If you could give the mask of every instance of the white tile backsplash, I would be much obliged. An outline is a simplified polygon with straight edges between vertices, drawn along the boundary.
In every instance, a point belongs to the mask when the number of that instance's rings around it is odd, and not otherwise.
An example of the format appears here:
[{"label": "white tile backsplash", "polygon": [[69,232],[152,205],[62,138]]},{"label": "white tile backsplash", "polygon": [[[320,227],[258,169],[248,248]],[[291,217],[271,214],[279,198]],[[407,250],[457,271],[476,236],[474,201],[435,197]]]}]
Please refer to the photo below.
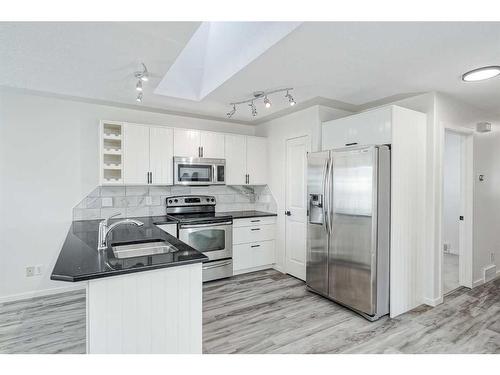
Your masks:
[{"label": "white tile backsplash", "polygon": [[[93,220],[108,217],[117,213],[122,217],[161,216],[166,214],[165,198],[169,196],[178,195],[214,195],[217,201],[216,211],[220,212],[225,211],[256,210],[271,212],[276,212],[277,206],[268,186],[224,186],[196,187],[172,186],[125,186],[121,187],[109,186],[97,187],[73,209],[73,220]],[[112,206],[106,207],[105,201],[109,201]],[[146,204],[149,198],[152,204]]]}]

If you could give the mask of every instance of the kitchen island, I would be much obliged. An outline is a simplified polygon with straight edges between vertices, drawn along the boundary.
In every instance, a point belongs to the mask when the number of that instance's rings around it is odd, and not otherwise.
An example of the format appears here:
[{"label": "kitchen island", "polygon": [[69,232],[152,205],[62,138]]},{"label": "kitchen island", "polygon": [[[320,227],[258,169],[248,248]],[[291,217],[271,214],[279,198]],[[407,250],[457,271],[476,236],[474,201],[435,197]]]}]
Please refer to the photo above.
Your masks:
[{"label": "kitchen island", "polygon": [[[67,236],[51,276],[52,280],[87,283],[87,353],[202,353],[202,263],[207,257],[159,228],[155,223],[166,223],[165,218],[149,217],[134,218],[145,224],[139,227],[134,225],[120,225],[108,234],[108,246],[105,250],[97,251],[99,220],[73,222]],[[130,245],[162,241],[170,247],[172,251],[131,257],[120,257],[112,248],[121,244]]]}]

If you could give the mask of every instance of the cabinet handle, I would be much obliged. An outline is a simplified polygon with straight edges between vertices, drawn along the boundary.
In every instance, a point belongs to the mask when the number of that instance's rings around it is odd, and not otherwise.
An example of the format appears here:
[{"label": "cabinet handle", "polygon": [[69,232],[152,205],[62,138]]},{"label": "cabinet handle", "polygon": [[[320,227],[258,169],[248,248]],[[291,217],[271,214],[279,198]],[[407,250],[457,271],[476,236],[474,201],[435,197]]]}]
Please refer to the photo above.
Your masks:
[{"label": "cabinet handle", "polygon": [[153,180],[152,176],[152,172],[148,172],[150,173],[150,184],[152,184],[152,180]]},{"label": "cabinet handle", "polygon": [[204,151],[204,149],[202,145],[201,147],[201,157],[203,157]]},{"label": "cabinet handle", "polygon": [[257,220],[252,220],[249,222],[258,222],[262,221],[259,219]]},{"label": "cabinet handle", "polygon": [[346,143],[345,146],[353,146],[359,144],[356,142],[352,142],[354,143]]},{"label": "cabinet handle", "polygon": [[251,231],[258,231],[262,228],[252,228]]},{"label": "cabinet handle", "polygon": [[252,248],[260,247],[260,245],[251,245],[251,249]]},{"label": "cabinet handle", "polygon": [[149,184],[149,172],[147,172],[147,184]]}]

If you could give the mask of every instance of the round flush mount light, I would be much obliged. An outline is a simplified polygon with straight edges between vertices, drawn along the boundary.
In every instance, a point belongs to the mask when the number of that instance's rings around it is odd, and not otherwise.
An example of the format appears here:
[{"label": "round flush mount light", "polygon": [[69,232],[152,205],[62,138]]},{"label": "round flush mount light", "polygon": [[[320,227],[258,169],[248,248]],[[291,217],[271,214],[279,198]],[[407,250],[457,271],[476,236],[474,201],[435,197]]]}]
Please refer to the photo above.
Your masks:
[{"label": "round flush mount light", "polygon": [[500,66],[488,66],[472,70],[463,74],[461,79],[465,82],[473,82],[480,81],[492,78],[500,75]]}]

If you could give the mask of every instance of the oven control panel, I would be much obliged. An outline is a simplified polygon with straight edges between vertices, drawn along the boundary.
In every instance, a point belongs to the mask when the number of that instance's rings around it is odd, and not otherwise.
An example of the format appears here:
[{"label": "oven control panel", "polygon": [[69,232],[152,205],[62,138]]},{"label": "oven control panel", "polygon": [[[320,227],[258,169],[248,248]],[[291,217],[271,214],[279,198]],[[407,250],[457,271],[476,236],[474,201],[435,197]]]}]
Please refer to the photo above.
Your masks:
[{"label": "oven control panel", "polygon": [[166,203],[167,207],[177,207],[198,206],[216,206],[216,200],[214,196],[206,196],[190,195],[188,196],[171,196],[166,198]]}]

